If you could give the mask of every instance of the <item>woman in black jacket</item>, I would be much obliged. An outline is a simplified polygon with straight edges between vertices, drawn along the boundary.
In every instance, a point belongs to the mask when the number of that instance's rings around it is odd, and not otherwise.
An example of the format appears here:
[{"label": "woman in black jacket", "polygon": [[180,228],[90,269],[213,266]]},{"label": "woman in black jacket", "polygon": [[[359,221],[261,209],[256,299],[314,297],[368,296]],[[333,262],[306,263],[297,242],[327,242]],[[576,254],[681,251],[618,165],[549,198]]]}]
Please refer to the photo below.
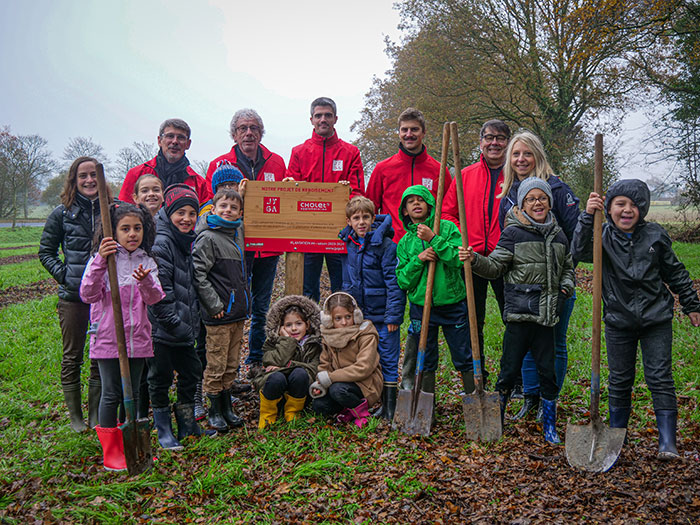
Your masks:
[{"label": "woman in black jacket", "polygon": [[[70,166],[61,195],[62,204],[55,208],[47,219],[40,243],[39,256],[42,264],[59,284],[57,308],[63,341],[63,355],[61,365],[61,382],[71,421],[71,428],[77,432],[85,431],[88,427],[83,420],[81,401],[80,369],[83,362],[86,335],[89,322],[89,305],[82,302],[79,296],[79,288],[85,266],[90,256],[94,232],[100,220],[96,175],[96,159],[89,157],[79,157]],[[101,390],[99,371],[95,363],[91,361],[88,397],[88,423],[90,428],[96,427]],[[59,256],[59,247],[63,253],[63,260]]]}]

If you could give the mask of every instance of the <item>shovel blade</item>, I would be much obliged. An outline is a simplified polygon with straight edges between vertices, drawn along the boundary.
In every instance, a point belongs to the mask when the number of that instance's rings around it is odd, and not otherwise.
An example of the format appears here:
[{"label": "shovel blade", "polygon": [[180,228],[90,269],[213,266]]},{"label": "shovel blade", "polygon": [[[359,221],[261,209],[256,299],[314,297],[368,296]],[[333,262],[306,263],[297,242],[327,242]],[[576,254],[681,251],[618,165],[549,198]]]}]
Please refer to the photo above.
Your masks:
[{"label": "shovel blade", "polygon": [[494,392],[482,392],[474,392],[470,394],[463,394],[462,397],[463,412],[467,439],[474,441],[492,442],[500,439],[502,435],[502,429],[500,411],[500,401],[498,393]]},{"label": "shovel blade", "polygon": [[600,421],[592,421],[586,425],[580,425],[568,423],[566,432],[565,445],[567,460],[572,467],[591,472],[606,472],[613,466],[620,454],[626,433],[626,428],[609,428]]},{"label": "shovel blade", "polygon": [[120,427],[123,435],[124,450],[128,473],[132,476],[140,474],[151,469],[153,465],[150,434],[150,424],[148,418],[131,421],[127,421]]},{"label": "shovel blade", "polygon": [[434,394],[420,391],[414,407],[414,401],[413,392],[409,390],[399,390],[397,398],[397,403],[392,428],[408,435],[414,435],[429,436],[432,424],[433,410]]}]

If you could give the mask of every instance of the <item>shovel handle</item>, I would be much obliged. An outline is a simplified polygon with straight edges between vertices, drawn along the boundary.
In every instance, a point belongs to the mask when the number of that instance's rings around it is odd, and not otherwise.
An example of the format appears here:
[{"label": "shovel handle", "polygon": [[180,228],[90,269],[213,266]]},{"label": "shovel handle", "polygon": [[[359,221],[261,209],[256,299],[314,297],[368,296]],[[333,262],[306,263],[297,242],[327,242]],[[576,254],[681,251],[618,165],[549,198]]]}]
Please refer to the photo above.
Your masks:
[{"label": "shovel handle", "polygon": [[[593,303],[592,312],[592,363],[591,386],[591,420],[595,421],[600,418],[599,406],[600,398],[600,365],[602,294],[602,230],[603,212],[597,209],[594,216],[593,239],[593,268],[592,299]],[[599,133],[595,135],[594,191],[602,196],[603,162],[603,135]]]},{"label": "shovel handle", "polygon": [[[477,392],[483,392],[483,379],[476,311],[471,261],[467,260],[464,263],[464,274],[467,299],[468,315],[473,366],[474,383]],[[465,250],[469,245],[462,177],[457,122],[450,122],[453,159],[455,170],[455,180],[462,244]]]},{"label": "shovel handle", "polygon": [[[107,265],[112,305],[114,314],[115,327],[120,369],[127,422],[135,420],[133,397],[129,363],[126,348],[124,327],[115,256],[113,253],[107,257]],[[101,219],[104,237],[113,237],[106,182],[102,163],[97,163],[96,168],[98,192]]]}]

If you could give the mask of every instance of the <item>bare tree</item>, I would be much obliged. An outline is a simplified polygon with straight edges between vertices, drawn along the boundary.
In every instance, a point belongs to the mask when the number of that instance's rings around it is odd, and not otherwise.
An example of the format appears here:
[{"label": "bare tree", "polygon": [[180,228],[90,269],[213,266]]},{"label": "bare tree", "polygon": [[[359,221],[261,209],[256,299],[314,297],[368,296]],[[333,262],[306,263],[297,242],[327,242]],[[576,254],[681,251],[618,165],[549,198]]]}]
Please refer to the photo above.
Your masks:
[{"label": "bare tree", "polygon": [[110,161],[102,146],[94,142],[91,137],[75,137],[70,139],[62,154],[61,159],[63,162],[63,168],[68,169],[74,160],[79,157],[84,156],[92,157],[96,159],[104,165],[108,166]]},{"label": "bare tree", "polygon": [[122,148],[118,151],[115,163],[116,175],[114,178],[117,182],[121,183],[129,169],[146,162],[154,157],[158,151],[158,147],[151,143],[134,141],[132,146]]}]

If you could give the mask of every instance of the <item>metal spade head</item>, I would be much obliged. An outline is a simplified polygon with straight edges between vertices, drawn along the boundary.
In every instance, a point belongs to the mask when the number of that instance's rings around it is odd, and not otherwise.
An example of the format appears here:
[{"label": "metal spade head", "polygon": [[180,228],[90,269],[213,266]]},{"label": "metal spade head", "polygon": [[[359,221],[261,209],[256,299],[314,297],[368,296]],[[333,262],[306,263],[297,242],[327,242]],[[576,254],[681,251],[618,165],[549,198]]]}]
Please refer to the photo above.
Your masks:
[{"label": "metal spade head", "polygon": [[408,435],[414,435],[429,436],[432,422],[433,412],[434,394],[425,392],[421,390],[418,395],[417,400],[414,405],[414,393],[410,390],[399,390],[397,398],[397,403],[392,428],[400,431]]},{"label": "metal spade head", "polygon": [[500,402],[498,393],[494,392],[485,392],[482,390],[467,394],[462,395],[464,417],[466,432],[466,439],[474,441],[478,440],[488,442],[496,441],[500,439],[502,435],[502,431],[500,411]]},{"label": "metal spade head", "polygon": [[589,424],[583,425],[568,423],[565,440],[565,448],[568,463],[573,467],[592,472],[606,472],[611,468],[618,458],[624,443],[626,428],[610,428],[604,425],[600,419],[593,419]]}]

